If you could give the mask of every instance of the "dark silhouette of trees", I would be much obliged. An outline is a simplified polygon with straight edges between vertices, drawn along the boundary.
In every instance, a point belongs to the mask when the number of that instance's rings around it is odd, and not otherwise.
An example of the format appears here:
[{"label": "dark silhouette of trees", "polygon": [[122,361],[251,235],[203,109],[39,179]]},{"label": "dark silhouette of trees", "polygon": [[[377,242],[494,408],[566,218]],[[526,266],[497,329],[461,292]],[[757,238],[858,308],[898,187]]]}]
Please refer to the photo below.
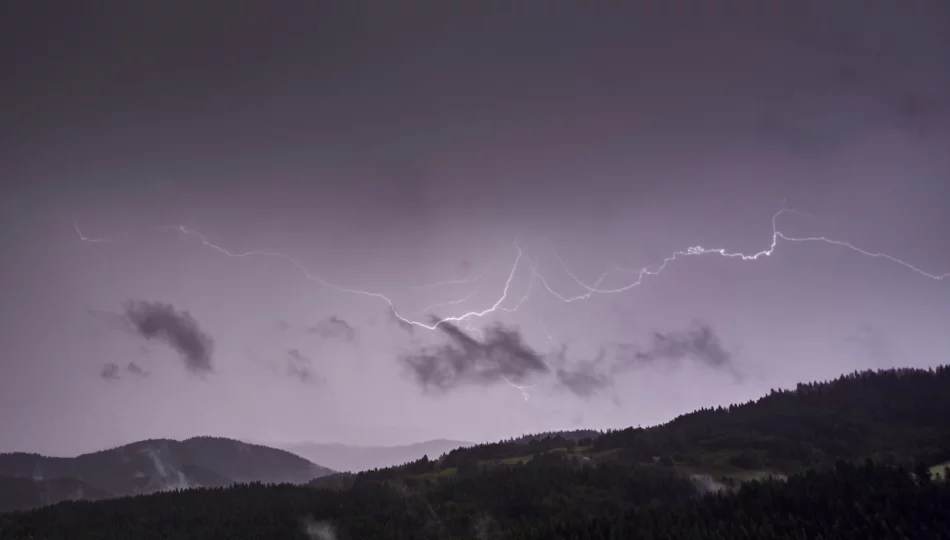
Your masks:
[{"label": "dark silhouette of trees", "polygon": [[[31,511],[0,514],[0,538],[179,539],[306,538],[302,524],[307,518],[331,524],[339,539],[459,539],[466,538],[615,540],[704,539],[950,539],[950,483],[931,469],[950,460],[950,370],[944,367],[933,370],[895,370],[855,373],[821,384],[801,384],[793,391],[774,391],[755,402],[697,411],[658,427],[612,430],[593,437],[567,437],[554,433],[454,450],[435,460],[425,456],[404,466],[321,478],[309,486],[249,484],[168,492],[109,500],[65,502]],[[715,471],[728,468],[734,471],[788,473],[745,482],[715,478]],[[695,471],[708,471],[707,477],[690,476]]]},{"label": "dark silhouette of trees", "polygon": [[560,538],[701,539],[759,538],[793,539],[886,538],[950,538],[950,484],[940,481],[920,481],[908,470],[867,460],[858,466],[844,461],[822,471],[812,470],[785,480],[771,479],[744,483],[738,490],[700,495],[689,479],[659,468],[615,463],[594,467],[576,467],[561,457],[553,456],[521,466],[506,466],[450,478],[410,493],[383,482],[368,484],[341,491],[286,485],[242,484],[234,487],[186,490],[94,502],[66,502],[33,511],[0,515],[0,538],[75,538],[115,538],[210,539],[305,538],[301,523],[307,517],[331,523],[340,539],[476,538],[479,528],[492,526],[500,538],[518,540]]}]

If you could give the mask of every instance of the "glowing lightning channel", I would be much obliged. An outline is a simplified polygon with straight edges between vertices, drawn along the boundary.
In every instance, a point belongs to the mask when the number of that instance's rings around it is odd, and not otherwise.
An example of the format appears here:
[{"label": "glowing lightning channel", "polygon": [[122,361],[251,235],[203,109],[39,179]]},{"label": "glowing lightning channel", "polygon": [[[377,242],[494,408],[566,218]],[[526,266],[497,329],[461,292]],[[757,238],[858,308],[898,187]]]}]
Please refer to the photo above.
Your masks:
[{"label": "glowing lightning channel", "polygon": [[[340,292],[365,296],[382,300],[388,304],[394,316],[404,323],[429,330],[436,330],[441,324],[462,322],[474,318],[481,318],[498,310],[508,297],[509,289],[518,269],[523,255],[523,251],[516,241],[514,245],[517,255],[513,263],[501,295],[490,308],[479,311],[470,311],[458,316],[442,318],[430,324],[404,317],[398,311],[393,301],[384,294],[376,292],[339,286],[324,279],[308,270],[304,265],[294,258],[278,252],[262,251],[232,252],[211,242],[202,234],[183,225],[174,227],[182,233],[198,240],[205,246],[231,258],[241,258],[262,257],[283,259],[291,264],[301,272],[307,279]],[[81,235],[81,239],[88,241],[85,237]]]},{"label": "glowing lightning channel", "polygon": [[[587,284],[570,271],[563,259],[555,252],[555,256],[565,273],[576,283],[588,292],[572,297],[564,296],[555,291],[541,274],[535,274],[546,290],[562,302],[569,303],[587,299],[596,294],[614,294],[624,292],[640,285],[647,276],[658,276],[671,263],[680,258],[699,255],[714,254],[724,257],[751,261],[770,256],[775,252],[780,239],[793,243],[819,242],[839,246],[869,257],[886,259],[902,266],[920,275],[936,281],[942,280],[950,276],[950,272],[940,275],[927,272],[909,263],[888,254],[868,251],[855,246],[849,242],[827,238],[823,236],[813,237],[794,237],[783,234],[777,227],[777,220],[783,213],[798,212],[797,210],[784,208],[775,213],[772,218],[772,240],[769,248],[750,254],[738,252],[729,252],[722,248],[705,248],[701,246],[690,247],[683,251],[677,251],[667,257],[655,269],[643,268],[636,270],[614,267],[600,275],[593,285]],[[610,275],[619,272],[632,273],[637,274],[637,280],[620,287],[609,289],[600,289],[600,284]]]},{"label": "glowing lightning channel", "polygon": [[[848,242],[820,236],[814,237],[794,237],[783,234],[777,227],[777,220],[781,214],[799,211],[783,208],[772,216],[772,240],[769,248],[750,254],[727,251],[723,248],[707,248],[700,246],[692,246],[683,251],[677,251],[667,257],[656,268],[626,269],[615,266],[605,272],[590,286],[569,270],[563,259],[555,251],[555,256],[565,273],[587,292],[571,297],[561,295],[552,288],[543,274],[539,272],[537,263],[531,264],[531,278],[525,294],[513,307],[501,307],[508,298],[510,288],[523,257],[523,252],[517,241],[513,244],[518,253],[513,262],[500,297],[488,308],[480,311],[470,311],[457,316],[442,318],[430,324],[407,318],[399,314],[393,301],[384,294],[365,290],[343,287],[327,281],[311,272],[297,260],[283,253],[264,251],[232,252],[211,242],[202,234],[184,225],[160,227],[164,229],[173,228],[186,235],[200,241],[203,245],[231,258],[269,257],[282,259],[290,263],[308,279],[340,292],[381,299],[387,303],[395,317],[404,323],[429,330],[434,330],[444,323],[465,323],[466,330],[476,333],[483,339],[483,332],[472,325],[472,319],[481,318],[499,310],[511,313],[517,311],[528,299],[537,280],[551,294],[563,302],[570,303],[587,299],[596,294],[614,294],[624,292],[640,285],[647,276],[657,276],[672,262],[681,258],[710,254],[750,261],[774,254],[780,240],[798,243],[819,242],[842,247],[869,257],[886,259],[933,280],[940,281],[950,276],[950,272],[940,275],[930,273],[891,255],[864,250]],[[637,274],[637,280],[618,288],[606,289],[599,287],[609,275],[619,272]],[[81,241],[92,243],[108,242],[115,238],[97,238],[85,236],[76,223],[75,229]],[[471,278],[441,282],[424,287],[434,287],[447,284],[468,283],[479,280],[484,271]],[[521,391],[526,401],[530,398],[526,390],[535,387],[518,385],[502,374],[502,378],[511,386]],[[426,310],[440,306],[461,304],[475,294],[473,290],[469,295],[461,299],[434,305]],[[547,337],[552,338],[545,328]]]},{"label": "glowing lightning channel", "polygon": [[538,275],[538,263],[532,263],[532,272],[530,281],[525,293],[522,297],[516,304],[516,305],[510,308],[498,307],[499,310],[509,313],[514,313],[527,301],[533,289],[536,278]]},{"label": "glowing lightning channel", "polygon": [[508,377],[503,374],[501,374],[502,379],[509,385],[521,392],[523,397],[524,401],[529,401],[530,395],[527,390],[536,388],[536,384],[528,386],[523,385],[519,385],[511,381]]},{"label": "glowing lightning channel", "polygon": [[[467,322],[466,330],[481,332],[471,325],[471,319],[480,318],[500,310],[510,313],[517,311],[528,300],[536,280],[551,294],[563,302],[570,303],[587,299],[596,294],[614,294],[624,292],[640,285],[647,276],[657,276],[671,263],[680,258],[710,254],[750,261],[773,255],[780,240],[797,243],[820,242],[843,247],[868,257],[883,258],[909,269],[922,276],[935,280],[944,280],[950,273],[939,275],[930,273],[902,260],[887,254],[864,250],[850,243],[821,236],[813,237],[792,237],[781,232],[777,226],[777,220],[782,214],[799,211],[783,208],[772,216],[772,240],[769,248],[750,254],[727,251],[723,248],[690,247],[683,251],[677,251],[667,257],[655,269],[643,268],[636,270],[614,267],[603,273],[592,285],[584,282],[569,269],[563,259],[555,252],[555,256],[565,273],[587,292],[571,297],[560,294],[551,287],[544,275],[538,271],[538,264],[532,262],[531,279],[524,295],[513,307],[501,307],[508,297],[510,288],[523,257],[523,252],[518,243],[514,243],[517,253],[500,296],[489,308],[479,311],[470,311],[457,316],[442,318],[430,324],[402,316],[391,299],[383,294],[371,291],[343,287],[327,281],[311,272],[297,260],[282,253],[265,251],[232,252],[211,242],[202,234],[184,225],[173,226],[182,233],[199,240],[203,245],[231,258],[246,258],[258,256],[283,259],[295,266],[307,279],[341,292],[381,299],[387,303],[396,317],[404,323],[429,330],[434,330],[444,323]],[[610,275],[618,272],[638,274],[636,280],[624,286],[608,289],[599,286]],[[81,240],[92,243],[106,242],[113,239],[86,237],[76,224],[75,229]],[[474,291],[466,297],[436,305],[458,305],[473,296]],[[453,282],[469,282],[480,278],[484,271],[474,278]],[[164,225],[163,229],[173,227]]]},{"label": "glowing lightning channel", "polygon": [[548,330],[544,322],[544,314],[542,313],[539,317],[539,318],[538,322],[540,327],[545,334],[549,341],[553,341],[553,337]]},{"label": "glowing lightning channel", "polygon": [[92,243],[96,243],[109,242],[113,240],[112,238],[104,237],[88,237],[84,235],[80,228],[78,223],[75,223],[74,226],[75,230],[79,236],[81,241]]}]

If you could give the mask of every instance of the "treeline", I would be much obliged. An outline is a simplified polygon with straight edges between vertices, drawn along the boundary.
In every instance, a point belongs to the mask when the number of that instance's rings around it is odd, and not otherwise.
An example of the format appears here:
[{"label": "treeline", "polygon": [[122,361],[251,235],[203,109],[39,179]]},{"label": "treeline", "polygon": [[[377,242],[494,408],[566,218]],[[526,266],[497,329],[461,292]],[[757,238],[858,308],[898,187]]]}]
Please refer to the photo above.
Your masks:
[{"label": "treeline", "polygon": [[170,539],[229,539],[304,538],[307,519],[330,525],[339,539],[443,539],[494,538],[516,540],[551,539],[603,540],[622,539],[785,539],[950,538],[950,484],[932,479],[924,466],[915,475],[905,469],[867,461],[857,466],[843,462],[823,471],[811,471],[783,480],[752,481],[735,491],[701,494],[691,480],[659,468],[616,463],[584,467],[551,456],[523,466],[496,468],[446,479],[425,490],[411,490],[397,483],[368,483],[337,491],[286,485],[245,484],[229,488],[198,489],[95,502],[70,502],[28,512],[0,515],[0,538]]},{"label": "treeline", "polygon": [[942,366],[935,369],[897,369],[855,372],[828,382],[800,384],[793,390],[772,391],[765,397],[739,405],[704,409],[679,417],[664,425],[648,429],[634,428],[607,432],[594,440],[594,450],[620,449],[632,458],[646,460],[656,456],[673,456],[701,467],[709,464],[706,458],[711,455],[731,455],[735,465],[750,469],[766,469],[790,473],[843,460],[857,460],[869,457],[887,463],[907,466],[918,461],[939,463],[950,459],[950,377],[950,368]]},{"label": "treeline", "polygon": [[[950,460],[950,367],[942,366],[935,369],[896,369],[854,372],[827,382],[798,384],[794,390],[772,390],[767,396],[742,404],[702,409],[679,417],[661,426],[594,432],[594,437],[586,437],[584,432],[541,434],[453,450],[439,460],[439,467],[470,467],[477,463],[532,455],[557,449],[592,446],[593,453],[613,453],[612,457],[645,463],[678,464],[696,469],[739,468],[749,470],[766,470],[790,474],[816,467],[832,466],[837,460],[859,460],[869,457],[887,464],[909,467],[920,461],[936,464]],[[381,477],[399,475],[395,470],[375,471]]]},{"label": "treeline", "polygon": [[[455,450],[437,459],[426,457],[401,467],[327,477],[308,487],[244,484],[233,488],[201,489],[95,502],[70,502],[27,512],[0,515],[0,538],[305,538],[302,522],[309,517],[333,525],[339,539],[466,538],[537,539],[716,539],[771,538],[811,539],[852,538],[950,538],[950,488],[946,481],[932,479],[928,468],[950,460],[950,369],[943,367],[932,370],[901,369],[853,373],[826,383],[802,384],[793,390],[781,390],[744,404],[697,411],[660,426],[609,431],[590,439],[548,434]],[[789,480],[770,479],[743,483],[738,489],[689,476],[694,471],[714,472],[728,467],[789,474]]]}]

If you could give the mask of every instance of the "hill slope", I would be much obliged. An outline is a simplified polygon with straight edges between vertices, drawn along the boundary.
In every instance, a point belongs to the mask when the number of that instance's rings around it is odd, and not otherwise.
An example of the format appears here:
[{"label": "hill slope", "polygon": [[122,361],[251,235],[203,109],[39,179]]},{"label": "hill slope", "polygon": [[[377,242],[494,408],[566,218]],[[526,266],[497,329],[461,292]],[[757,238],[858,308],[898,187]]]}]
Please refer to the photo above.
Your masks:
[{"label": "hill slope", "polygon": [[523,438],[454,450],[437,462],[371,473],[383,479],[426,470],[428,475],[466,467],[519,463],[545,452],[562,452],[582,460],[654,464],[688,473],[745,479],[770,473],[792,474],[809,468],[832,465],[838,460],[858,460],[866,457],[892,464],[910,466],[918,460],[936,465],[950,459],[950,367],[942,366],[934,370],[896,369],[852,373],[827,382],[800,384],[793,390],[772,391],[768,396],[740,405],[699,410],[658,426],[608,431],[594,437],[580,438],[549,435],[527,441]]},{"label": "hill slope", "polygon": [[[69,502],[24,513],[0,514],[0,538],[69,538],[80,530],[85,538],[192,538],[232,540],[264,538],[411,539],[491,538],[517,540],[570,539],[716,540],[738,538],[786,539],[817,538],[950,538],[950,483],[920,480],[900,469],[867,462],[859,466],[841,463],[831,469],[794,476],[787,480],[751,481],[735,491],[699,495],[693,485],[669,471],[633,466],[568,467],[554,460],[448,478],[424,492],[396,489],[384,483],[358,484],[346,491],[319,490],[300,486],[247,484],[227,488],[190,490],[95,502]],[[324,536],[308,535],[306,529],[324,531]]]},{"label": "hill slope", "polygon": [[200,437],[181,441],[164,439],[140,441],[119,447],[69,458],[52,457],[23,453],[0,454],[0,510],[31,507],[40,504],[48,504],[72,498],[100,498],[147,493],[171,489],[224,486],[235,482],[302,483],[334,472],[286,451],[223,438]]},{"label": "hill slope", "polygon": [[0,536],[64,538],[79,529],[88,537],[224,538],[305,537],[301,522],[318,519],[321,527],[334,529],[337,538],[504,538],[515,540],[550,538],[604,539],[841,538],[950,538],[950,484],[934,473],[950,460],[950,367],[933,370],[895,370],[855,373],[824,383],[803,384],[742,405],[696,411],[654,428],[611,431],[592,437],[568,438],[556,433],[454,450],[437,460],[421,459],[395,468],[324,476],[305,486],[248,484],[95,502],[67,502],[33,511],[0,515]]}]

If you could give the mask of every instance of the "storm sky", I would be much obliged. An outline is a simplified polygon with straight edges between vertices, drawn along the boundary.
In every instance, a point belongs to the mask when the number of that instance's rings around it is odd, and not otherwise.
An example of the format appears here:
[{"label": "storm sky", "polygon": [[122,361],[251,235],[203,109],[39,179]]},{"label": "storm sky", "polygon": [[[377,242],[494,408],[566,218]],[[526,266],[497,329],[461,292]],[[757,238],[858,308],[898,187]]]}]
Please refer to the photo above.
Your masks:
[{"label": "storm sky", "polygon": [[[433,438],[483,441],[551,429],[602,428],[658,423],[699,407],[743,401],[775,389],[860,369],[945,364],[950,346],[950,279],[935,279],[950,270],[950,4],[939,0],[735,2],[192,2],[8,3],[1,14],[0,155],[0,449],[69,455],[148,438],[218,435],[271,443],[294,441],[398,444]],[[688,249],[697,246],[754,256],[773,244],[773,216],[782,208],[775,251],[751,261]],[[642,278],[640,286],[573,301],[613,268],[595,288],[617,290]],[[842,244],[797,239],[835,239],[879,256],[866,256]],[[678,251],[657,276],[636,274],[639,268],[655,270]]]}]

